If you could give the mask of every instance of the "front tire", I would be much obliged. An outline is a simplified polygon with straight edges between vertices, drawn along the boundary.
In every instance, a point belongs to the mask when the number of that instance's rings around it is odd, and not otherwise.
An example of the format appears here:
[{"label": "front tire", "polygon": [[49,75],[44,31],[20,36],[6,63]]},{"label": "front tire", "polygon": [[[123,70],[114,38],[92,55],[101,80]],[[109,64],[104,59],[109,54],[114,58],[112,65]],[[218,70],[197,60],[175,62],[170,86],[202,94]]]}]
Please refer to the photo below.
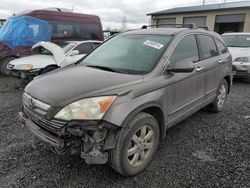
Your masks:
[{"label": "front tire", "polygon": [[110,166],[115,170],[121,174],[125,176],[132,176],[137,174],[144,170],[150,163],[155,152],[158,146],[159,140],[159,125],[157,121],[154,117],[147,113],[141,112],[134,117],[125,127],[119,134],[119,137],[117,143],[116,148],[110,151],[109,160]]},{"label": "front tire", "polygon": [[9,76],[11,72],[7,67],[10,61],[15,60],[13,59],[17,59],[14,57],[8,57],[6,58],[0,62],[0,70],[1,74],[3,74],[5,76]]},{"label": "front tire", "polygon": [[219,88],[218,88],[216,97],[214,101],[210,104],[210,110],[213,112],[217,113],[222,111],[224,107],[228,92],[228,85],[226,80],[224,79],[220,84]]}]

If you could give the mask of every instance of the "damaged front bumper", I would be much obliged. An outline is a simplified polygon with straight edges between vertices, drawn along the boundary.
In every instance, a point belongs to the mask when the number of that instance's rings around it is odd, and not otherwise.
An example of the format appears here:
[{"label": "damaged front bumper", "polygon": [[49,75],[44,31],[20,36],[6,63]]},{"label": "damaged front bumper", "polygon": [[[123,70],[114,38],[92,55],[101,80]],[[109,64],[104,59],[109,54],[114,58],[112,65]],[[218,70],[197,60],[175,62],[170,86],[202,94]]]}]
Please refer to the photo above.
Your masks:
[{"label": "damaged front bumper", "polygon": [[70,153],[76,155],[80,155],[84,159],[87,164],[102,164],[107,163],[108,159],[108,155],[107,151],[114,148],[116,144],[116,135],[118,128],[110,123],[102,121],[74,121],[70,122],[60,131],[60,135],[54,133],[44,128],[33,121],[23,112],[19,112],[18,116],[21,123],[27,127],[32,133],[42,141],[47,143],[54,148],[53,150],[60,154],[66,151]]}]

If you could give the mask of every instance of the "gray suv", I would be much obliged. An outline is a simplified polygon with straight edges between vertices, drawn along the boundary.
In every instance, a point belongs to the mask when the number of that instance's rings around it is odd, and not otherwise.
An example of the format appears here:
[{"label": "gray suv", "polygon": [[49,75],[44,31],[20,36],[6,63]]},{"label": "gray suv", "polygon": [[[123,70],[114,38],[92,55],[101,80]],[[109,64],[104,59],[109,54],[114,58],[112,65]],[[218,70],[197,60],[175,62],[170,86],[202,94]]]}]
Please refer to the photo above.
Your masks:
[{"label": "gray suv", "polygon": [[92,52],[77,65],[53,71],[37,78],[26,86],[23,96],[23,110],[19,114],[20,120],[32,133],[45,142],[49,143],[55,152],[62,153],[67,152],[80,155],[88,164],[103,164],[108,162],[117,171],[125,176],[132,176],[144,170],[150,163],[161,139],[165,137],[167,129],[181,121],[207,105],[214,112],[222,112],[232,81],[232,58],[221,37],[216,33],[196,28],[152,28],[131,31],[123,33],[109,40]]}]

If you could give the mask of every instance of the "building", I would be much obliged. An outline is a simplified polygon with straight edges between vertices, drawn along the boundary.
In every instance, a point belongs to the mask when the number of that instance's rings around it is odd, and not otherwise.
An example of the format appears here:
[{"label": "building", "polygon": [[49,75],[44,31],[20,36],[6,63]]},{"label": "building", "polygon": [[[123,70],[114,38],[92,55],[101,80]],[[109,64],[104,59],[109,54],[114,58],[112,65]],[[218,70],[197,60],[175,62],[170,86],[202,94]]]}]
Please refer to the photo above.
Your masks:
[{"label": "building", "polygon": [[159,27],[167,27],[167,25],[164,26],[163,24],[183,24],[194,23],[200,27],[208,26],[209,29],[219,33],[220,34],[227,32],[250,32],[250,1],[243,2],[238,2],[218,4],[201,5],[197,6],[181,7],[174,8],[152,13],[146,15],[151,16],[151,25],[159,25]]}]

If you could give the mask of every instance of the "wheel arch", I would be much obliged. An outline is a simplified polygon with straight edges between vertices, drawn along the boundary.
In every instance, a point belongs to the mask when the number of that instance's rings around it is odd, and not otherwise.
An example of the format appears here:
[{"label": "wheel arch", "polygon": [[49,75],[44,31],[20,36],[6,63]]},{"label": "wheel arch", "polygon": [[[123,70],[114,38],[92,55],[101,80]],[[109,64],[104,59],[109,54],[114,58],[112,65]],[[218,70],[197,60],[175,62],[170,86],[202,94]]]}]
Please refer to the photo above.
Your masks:
[{"label": "wheel arch", "polygon": [[131,111],[123,121],[122,123],[122,127],[123,127],[134,117],[138,114],[138,113],[143,112],[147,113],[153,116],[157,121],[159,125],[160,134],[160,138],[163,139],[165,138],[166,131],[165,120],[164,114],[162,109],[159,105],[150,103],[148,104],[144,104]]},{"label": "wheel arch", "polygon": [[231,86],[232,81],[230,76],[228,75],[223,78],[226,80],[228,87],[228,94],[230,92]]},{"label": "wheel arch", "polygon": [[21,58],[19,56],[13,55],[8,55],[10,56],[5,56],[0,58],[0,62],[5,60],[5,59],[13,57],[14,58]]}]

